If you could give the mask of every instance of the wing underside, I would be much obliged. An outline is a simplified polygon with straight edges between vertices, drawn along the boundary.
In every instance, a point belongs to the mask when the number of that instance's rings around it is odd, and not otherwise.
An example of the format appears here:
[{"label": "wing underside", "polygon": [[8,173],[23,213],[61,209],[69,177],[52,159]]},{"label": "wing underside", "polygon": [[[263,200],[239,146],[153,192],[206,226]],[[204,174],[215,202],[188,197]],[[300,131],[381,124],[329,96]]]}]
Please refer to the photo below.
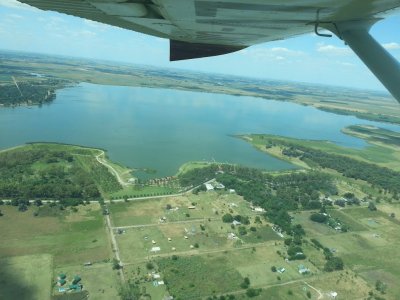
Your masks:
[{"label": "wing underside", "polygon": [[396,98],[400,103],[400,64],[368,34],[370,26],[390,14],[398,11],[400,7],[400,0],[294,0],[288,1],[274,0],[101,0],[18,0],[44,10],[51,10],[163,38],[170,38],[170,60],[188,59],[218,55],[233,52],[255,44],[284,39],[314,31],[318,34],[318,29],[322,27],[331,31],[346,42]]},{"label": "wing underside", "polygon": [[400,6],[399,0],[332,0],[328,1],[308,0],[287,1],[269,0],[222,0],[218,1],[208,0],[74,0],[18,0],[44,10],[51,10],[92,20],[164,38],[190,43],[244,47],[260,43],[288,38],[297,35],[313,31],[313,24],[318,21],[325,22],[338,22],[364,19],[379,18]]}]

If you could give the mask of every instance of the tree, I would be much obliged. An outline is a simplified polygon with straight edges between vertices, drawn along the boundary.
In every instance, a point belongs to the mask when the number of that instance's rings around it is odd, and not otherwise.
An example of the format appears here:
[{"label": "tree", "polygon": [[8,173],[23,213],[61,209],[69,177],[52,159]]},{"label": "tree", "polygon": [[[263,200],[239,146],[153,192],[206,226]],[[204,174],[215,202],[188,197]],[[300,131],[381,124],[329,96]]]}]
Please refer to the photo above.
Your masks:
[{"label": "tree", "polygon": [[115,258],[113,258],[112,263],[112,268],[113,270],[117,270],[121,269],[121,266],[119,260],[118,260]]},{"label": "tree", "polygon": [[247,233],[246,227],[242,226],[239,226],[238,230],[240,235],[246,235]]},{"label": "tree", "polygon": [[228,213],[228,214],[223,215],[222,220],[224,223],[230,223],[234,221],[232,220],[234,220],[232,215]]},{"label": "tree", "polygon": [[243,281],[240,286],[242,287],[240,288],[247,289],[250,285],[250,279],[247,277],[245,277]]},{"label": "tree", "polygon": [[149,262],[146,263],[146,267],[149,271],[150,270],[154,269],[154,267],[153,263]]},{"label": "tree", "polygon": [[386,291],[387,285],[383,282],[381,280],[377,280],[375,286],[376,290],[382,293],[383,295]]},{"label": "tree", "polygon": [[327,261],[324,268],[326,270],[324,271],[331,272],[337,270],[343,270],[344,264],[342,259],[338,257],[330,257]]},{"label": "tree", "polygon": [[371,211],[376,211],[377,210],[376,206],[373,202],[369,202],[368,209]]},{"label": "tree", "polygon": [[0,217],[4,215],[0,209]]},{"label": "tree", "polygon": [[277,272],[277,268],[274,266],[272,266],[271,269],[272,272]]}]

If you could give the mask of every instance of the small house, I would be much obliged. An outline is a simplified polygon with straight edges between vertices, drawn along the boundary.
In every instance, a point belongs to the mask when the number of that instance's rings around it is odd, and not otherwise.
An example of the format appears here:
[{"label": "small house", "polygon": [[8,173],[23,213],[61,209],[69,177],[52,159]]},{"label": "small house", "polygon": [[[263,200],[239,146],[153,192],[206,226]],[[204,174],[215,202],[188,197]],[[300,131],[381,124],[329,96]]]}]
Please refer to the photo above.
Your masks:
[{"label": "small house", "polygon": [[162,249],[159,247],[152,247],[150,251],[151,252],[158,252]]},{"label": "small house", "polygon": [[66,280],[64,279],[59,279],[57,282],[57,286],[62,286],[66,284]]},{"label": "small house", "polygon": [[240,222],[236,220],[235,219],[232,223],[234,226],[241,225],[241,222]]},{"label": "small house", "polygon": [[310,270],[303,265],[299,265],[298,268],[298,272],[301,274],[305,274],[310,273]]},{"label": "small house", "polygon": [[277,269],[277,272],[282,274],[283,273],[287,270],[286,269],[282,267],[281,267]]},{"label": "small house", "polygon": [[73,285],[75,285],[81,281],[81,276],[80,278],[77,274],[75,277],[74,275],[74,278],[72,282]]},{"label": "small house", "polygon": [[214,188],[210,183],[205,183],[205,184],[207,191],[211,191],[215,189]]}]

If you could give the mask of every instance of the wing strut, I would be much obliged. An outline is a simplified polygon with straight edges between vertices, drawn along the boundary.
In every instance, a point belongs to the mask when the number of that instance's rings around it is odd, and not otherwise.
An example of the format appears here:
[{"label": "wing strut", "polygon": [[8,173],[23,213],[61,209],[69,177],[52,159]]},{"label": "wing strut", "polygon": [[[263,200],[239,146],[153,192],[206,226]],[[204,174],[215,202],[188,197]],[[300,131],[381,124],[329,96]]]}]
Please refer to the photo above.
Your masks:
[{"label": "wing strut", "polygon": [[335,26],[325,26],[330,30],[347,43],[350,47],[374,74],[388,90],[396,100],[400,102],[400,63],[381,45],[368,33],[371,27],[377,20],[371,21],[359,21],[336,23]]}]

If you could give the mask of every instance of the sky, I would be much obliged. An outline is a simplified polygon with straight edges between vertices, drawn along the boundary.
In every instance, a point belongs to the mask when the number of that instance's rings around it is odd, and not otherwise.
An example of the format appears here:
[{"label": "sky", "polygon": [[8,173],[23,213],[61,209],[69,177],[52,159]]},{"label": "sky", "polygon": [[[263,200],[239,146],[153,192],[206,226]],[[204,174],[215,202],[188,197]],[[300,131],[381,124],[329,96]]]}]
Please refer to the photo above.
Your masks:
[{"label": "sky", "polygon": [[[267,79],[292,81],[325,84],[375,90],[386,90],[350,49],[339,39],[335,37],[329,38],[319,37],[312,33],[290,39],[253,46],[235,53],[217,57],[175,62],[169,62],[169,44],[168,40],[158,38],[59,13],[39,10],[20,3],[14,0],[0,0],[0,49],[91,58],[148,65],[192,70],[204,72],[229,74]],[[376,24],[372,29],[371,34],[393,55],[400,60],[400,13]]]}]

